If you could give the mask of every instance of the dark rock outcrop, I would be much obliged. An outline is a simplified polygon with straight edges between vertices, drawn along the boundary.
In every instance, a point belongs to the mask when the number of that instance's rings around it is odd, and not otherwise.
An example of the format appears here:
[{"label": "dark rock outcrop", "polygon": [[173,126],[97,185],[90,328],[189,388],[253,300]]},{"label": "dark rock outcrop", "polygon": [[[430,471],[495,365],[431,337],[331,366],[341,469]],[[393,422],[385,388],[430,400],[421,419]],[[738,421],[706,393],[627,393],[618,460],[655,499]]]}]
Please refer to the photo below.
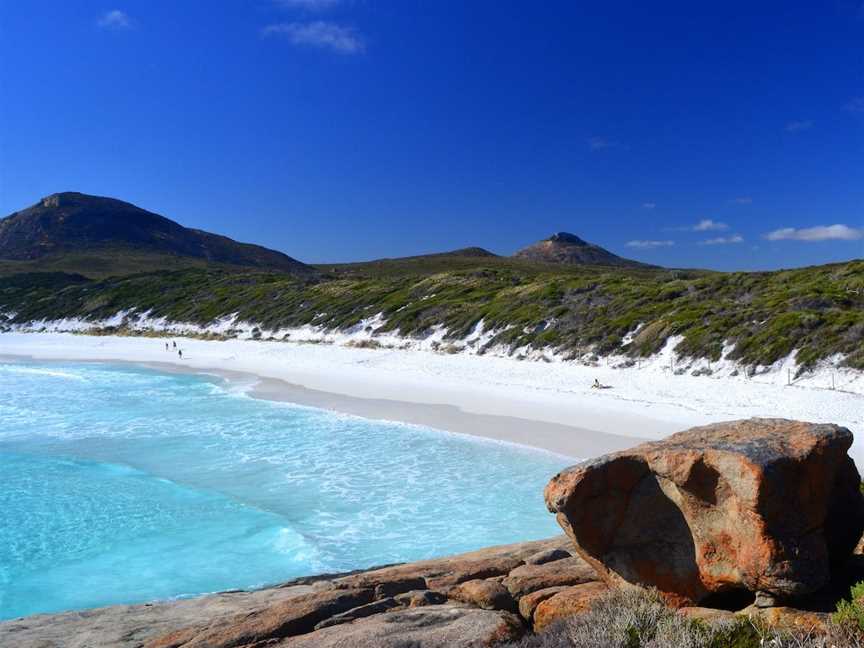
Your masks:
[{"label": "dark rock outcrop", "polygon": [[695,428],[652,443],[576,465],[555,476],[545,490],[546,503],[575,544],[577,552],[610,584],[637,584],[657,587],[673,604],[692,604],[739,591],[761,592],[782,600],[816,591],[828,583],[832,567],[848,559],[864,529],[864,500],[859,490],[860,476],[847,452],[853,440],[849,430],[835,425],[821,425],[778,419],[750,419]]},{"label": "dark rock outcrop", "polygon": [[559,560],[571,557],[571,553],[562,549],[557,548],[548,550],[541,551],[525,559],[525,563],[528,565],[540,565]]}]

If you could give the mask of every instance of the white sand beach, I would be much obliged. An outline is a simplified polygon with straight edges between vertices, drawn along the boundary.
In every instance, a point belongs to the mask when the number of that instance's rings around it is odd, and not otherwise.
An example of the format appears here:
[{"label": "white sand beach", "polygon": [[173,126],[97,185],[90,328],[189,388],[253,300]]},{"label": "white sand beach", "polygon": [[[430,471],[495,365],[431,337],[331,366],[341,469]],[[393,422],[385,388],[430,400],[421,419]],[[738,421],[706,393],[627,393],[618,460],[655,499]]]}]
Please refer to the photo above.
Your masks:
[{"label": "white sand beach", "polygon": [[[378,419],[397,420],[531,446],[582,459],[701,424],[752,416],[779,417],[842,424],[864,439],[864,381],[859,372],[839,373],[832,390],[828,374],[797,384],[785,385],[781,372],[752,377],[675,375],[661,362],[647,362],[640,368],[591,367],[567,362],[520,361],[508,358],[399,349],[364,349],[338,345],[242,340],[212,341],[174,337],[183,353],[182,361],[174,350],[165,351],[166,338],[99,336],[64,333],[0,333],[0,356],[49,360],[131,362],[220,375],[231,381],[232,387],[258,397],[289,401]],[[856,441],[852,455],[864,461],[864,441]],[[599,390],[590,387],[595,378],[611,388]]]}]

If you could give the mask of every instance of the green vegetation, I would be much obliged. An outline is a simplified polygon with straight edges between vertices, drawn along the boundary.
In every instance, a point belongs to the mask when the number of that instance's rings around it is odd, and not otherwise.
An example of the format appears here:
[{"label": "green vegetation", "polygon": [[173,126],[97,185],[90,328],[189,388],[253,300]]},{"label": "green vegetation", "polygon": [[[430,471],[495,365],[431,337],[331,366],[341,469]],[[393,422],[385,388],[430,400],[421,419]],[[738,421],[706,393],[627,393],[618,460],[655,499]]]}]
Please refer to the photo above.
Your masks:
[{"label": "green vegetation", "polygon": [[650,590],[615,591],[593,604],[589,611],[563,619],[536,634],[529,634],[523,640],[509,645],[509,648],[758,648],[768,646],[775,648],[854,648],[862,646],[862,636],[830,622],[820,629],[803,628],[794,632],[772,629],[756,618],[741,614],[709,621],[689,618],[667,607],[658,593]]},{"label": "green vegetation", "polygon": [[552,266],[496,257],[440,255],[360,264],[320,266],[321,275],[295,276],[280,273],[238,272],[223,268],[189,268],[91,280],[79,275],[50,273],[0,276],[0,312],[15,313],[12,324],[72,317],[104,319],[122,310],[144,312],[173,321],[203,324],[234,314],[266,331],[309,324],[330,328],[347,328],[381,312],[386,321],[385,330],[408,336],[424,335],[440,324],[448,330],[448,343],[464,337],[482,320],[487,330],[498,332],[490,344],[540,349],[551,345],[568,355],[623,353],[635,359],[658,352],[670,336],[682,336],[677,352],[690,357],[719,360],[725,342],[735,344],[731,357],[747,365],[769,365],[796,349],[804,370],[830,355],[844,353],[847,365],[864,370],[864,293],[850,291],[864,288],[864,261],[772,272],[738,273]]},{"label": "green vegetation", "polygon": [[40,272],[61,272],[82,275],[90,279],[103,279],[109,277],[151,272],[155,267],[164,270],[171,270],[219,268],[229,272],[243,272],[251,269],[246,267],[234,266],[227,264],[217,264],[207,260],[193,257],[125,248],[100,247],[85,251],[56,254],[25,261],[0,259],[0,278],[23,273],[30,274]]},{"label": "green vegetation", "polygon": [[837,624],[864,633],[864,580],[852,586],[850,590],[850,600],[841,600],[837,605],[836,611],[832,616],[832,620]]}]

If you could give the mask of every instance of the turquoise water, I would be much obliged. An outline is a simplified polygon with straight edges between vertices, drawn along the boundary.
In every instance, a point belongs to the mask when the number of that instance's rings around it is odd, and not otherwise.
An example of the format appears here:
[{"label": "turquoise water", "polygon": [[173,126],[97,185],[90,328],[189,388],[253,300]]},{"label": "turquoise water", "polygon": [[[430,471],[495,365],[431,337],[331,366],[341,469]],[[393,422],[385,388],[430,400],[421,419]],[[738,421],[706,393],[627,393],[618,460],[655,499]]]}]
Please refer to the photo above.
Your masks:
[{"label": "turquoise water", "polygon": [[287,404],[255,400],[207,377],[165,373],[122,365],[70,363],[0,363],[0,620],[41,612],[136,602],[276,583],[293,577],[438,556],[494,544],[545,537],[559,531],[542,500],[543,485],[569,461],[562,457],[412,426],[363,419]]}]

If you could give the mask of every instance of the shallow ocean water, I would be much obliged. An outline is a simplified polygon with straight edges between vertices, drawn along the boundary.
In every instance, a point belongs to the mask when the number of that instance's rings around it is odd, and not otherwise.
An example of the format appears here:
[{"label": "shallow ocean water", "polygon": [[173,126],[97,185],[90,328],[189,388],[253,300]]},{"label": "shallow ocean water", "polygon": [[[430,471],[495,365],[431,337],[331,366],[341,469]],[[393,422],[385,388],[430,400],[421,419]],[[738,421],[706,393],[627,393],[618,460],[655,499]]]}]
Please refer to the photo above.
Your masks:
[{"label": "shallow ocean water", "polygon": [[542,488],[551,476],[572,461],[553,454],[414,426],[365,419],[294,405],[253,399],[218,379],[110,363],[0,363],[0,620],[36,613],[169,598],[276,583],[293,577],[445,555],[490,545],[545,537],[560,531],[542,502]]}]

